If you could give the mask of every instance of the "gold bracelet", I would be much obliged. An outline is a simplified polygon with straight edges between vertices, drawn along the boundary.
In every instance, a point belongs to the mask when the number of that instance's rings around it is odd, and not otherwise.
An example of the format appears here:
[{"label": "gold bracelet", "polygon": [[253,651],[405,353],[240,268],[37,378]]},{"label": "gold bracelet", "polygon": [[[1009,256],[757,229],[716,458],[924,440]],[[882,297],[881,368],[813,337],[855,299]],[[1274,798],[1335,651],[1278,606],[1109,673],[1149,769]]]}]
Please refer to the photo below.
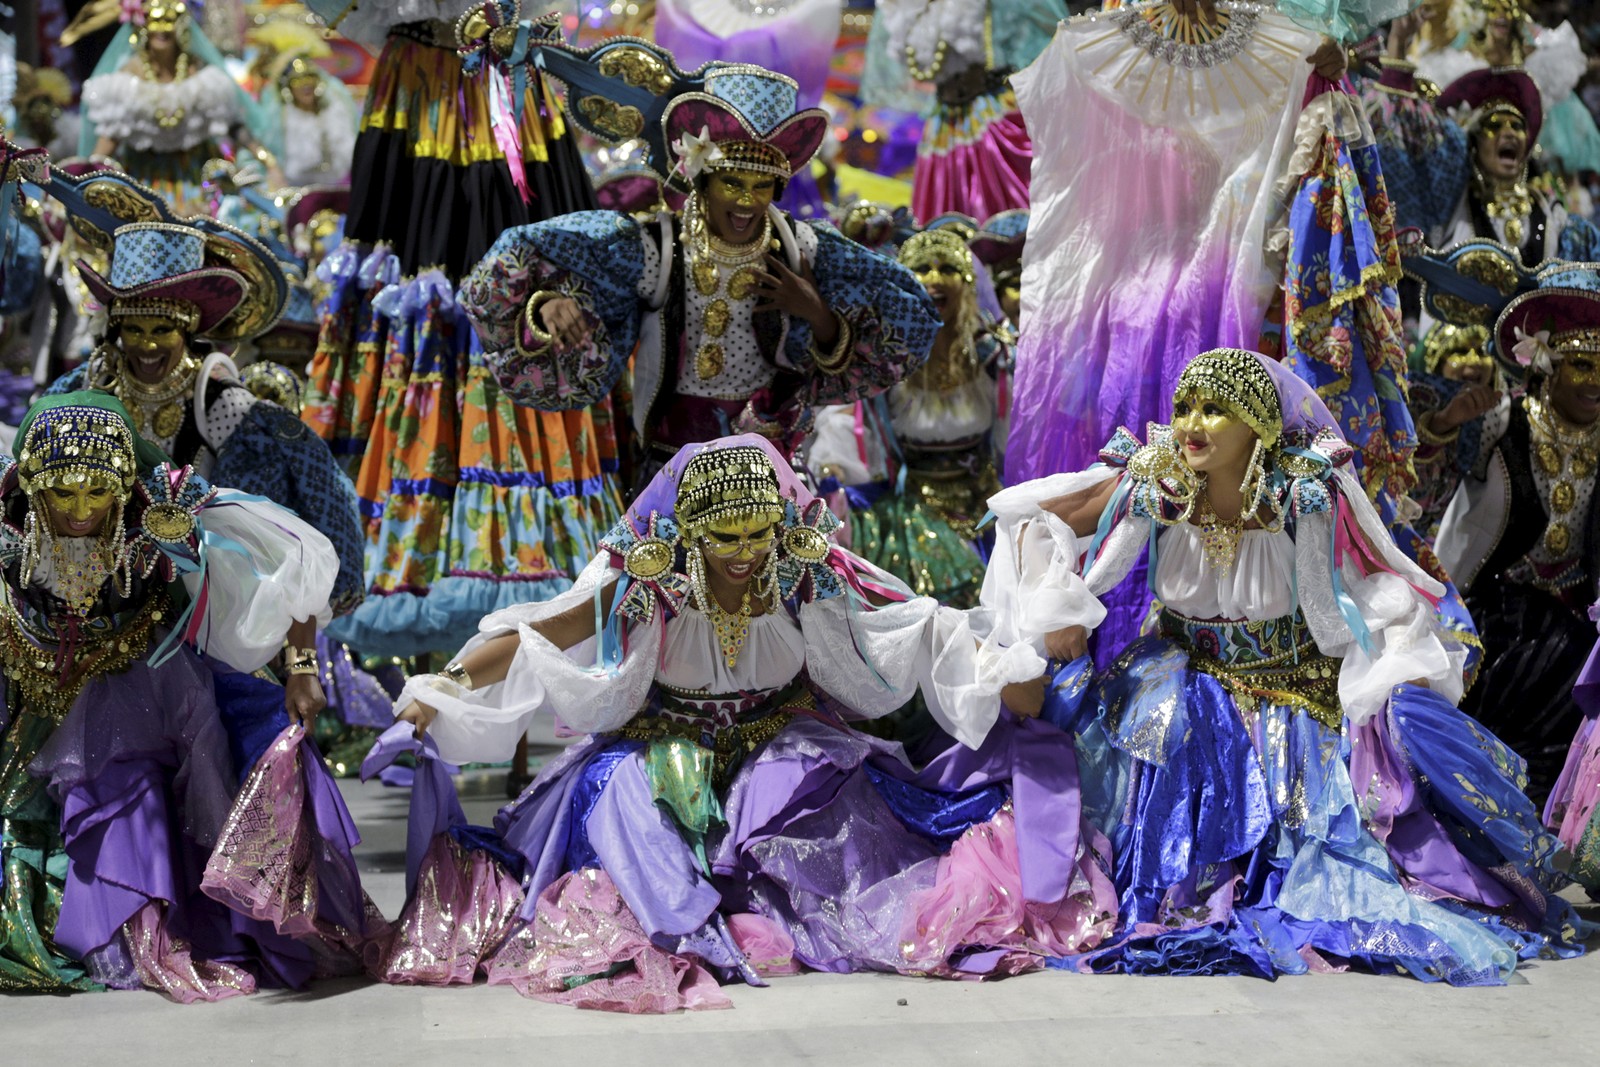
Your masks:
[{"label": "gold bracelet", "polygon": [[521,329],[517,332],[515,342],[517,350],[525,354],[532,354],[544,351],[552,345],[553,337],[539,322],[537,312],[544,304],[563,295],[559,291],[542,290],[535,293],[528,299],[523,316],[524,326],[535,343],[531,348],[523,344]]},{"label": "gold bracelet", "polygon": [[835,312],[833,313],[838,329],[838,336],[830,351],[824,354],[817,345],[814,331],[811,346],[811,352],[815,366],[824,374],[837,375],[847,370],[853,361],[853,339],[849,325],[842,316]]},{"label": "gold bracelet", "polygon": [[1436,433],[1431,427],[1432,413],[1428,413],[1414,421],[1419,441],[1430,446],[1445,447],[1455,444],[1461,434],[1459,426],[1445,434]]},{"label": "gold bracelet", "polygon": [[285,665],[287,673],[292,676],[297,675],[308,675],[315,676],[320,674],[320,668],[317,653],[315,647],[301,648],[285,645]]},{"label": "gold bracelet", "polygon": [[474,688],[470,674],[464,665],[458,661],[446,665],[440,672],[440,676],[458,685],[465,690],[470,691]]}]

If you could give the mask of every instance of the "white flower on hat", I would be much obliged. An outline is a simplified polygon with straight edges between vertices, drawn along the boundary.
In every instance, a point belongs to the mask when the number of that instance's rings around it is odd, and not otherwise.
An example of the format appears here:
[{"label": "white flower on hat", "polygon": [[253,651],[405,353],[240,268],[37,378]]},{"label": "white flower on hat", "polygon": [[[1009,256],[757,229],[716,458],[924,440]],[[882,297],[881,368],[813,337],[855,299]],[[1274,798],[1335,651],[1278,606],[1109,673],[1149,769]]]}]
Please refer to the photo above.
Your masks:
[{"label": "white flower on hat", "polygon": [[686,132],[674,143],[673,148],[679,159],[677,169],[690,183],[707,167],[723,159],[724,154],[720,147],[711,139],[709,128],[703,125],[700,134],[696,135]]},{"label": "white flower on hat", "polygon": [[1554,374],[1554,364],[1560,358],[1549,345],[1550,331],[1545,330],[1532,334],[1525,333],[1520,327],[1515,327],[1514,332],[1517,339],[1512,348],[1512,353],[1519,365],[1529,368],[1543,375]]}]

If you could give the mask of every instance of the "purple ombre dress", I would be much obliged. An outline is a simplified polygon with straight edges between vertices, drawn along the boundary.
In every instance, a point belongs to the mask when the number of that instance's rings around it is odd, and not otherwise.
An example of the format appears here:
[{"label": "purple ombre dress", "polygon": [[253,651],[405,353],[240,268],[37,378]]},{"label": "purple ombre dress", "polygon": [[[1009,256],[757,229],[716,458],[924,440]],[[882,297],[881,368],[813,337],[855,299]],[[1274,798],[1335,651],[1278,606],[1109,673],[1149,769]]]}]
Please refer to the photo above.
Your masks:
[{"label": "purple ombre dress", "polygon": [[[1102,842],[1081,838],[1075,765],[1070,737],[1045,723],[1014,719],[997,698],[1003,671],[981,680],[947,665],[948,684],[939,685],[930,649],[944,640],[973,644],[963,616],[908,593],[896,580],[826,541],[838,521],[804,489],[765,438],[746,436],[686,447],[664,468],[568,594],[548,604],[512,608],[485,619],[481,639],[516,632],[520,643],[504,682],[471,691],[414,677],[403,695],[438,708],[424,751],[450,761],[504,757],[537,712],[586,737],[547,766],[524,794],[500,812],[493,831],[466,826],[447,782],[426,759],[413,806],[410,901],[373,972],[393,982],[465,982],[480,974],[538,998],[631,1013],[728,1006],[717,980],[751,982],[800,969],[896,971],[955,976],[1013,973],[1038,966],[1047,954],[1086,950],[1106,934],[1112,902]],[[745,644],[730,664],[710,618],[684,592],[685,555],[671,519],[683,463],[702,449],[760,447],[778,472],[787,510],[777,560],[779,606],[750,619]],[[965,741],[918,775],[895,746],[851,729],[844,720],[885,715],[912,697],[921,679],[937,718]],[[549,643],[533,626],[577,605],[600,604],[612,590],[618,606],[601,634],[565,651]],[[673,546],[675,564],[646,578],[629,553],[654,536]],[[415,744],[401,724],[384,737],[367,770]]]},{"label": "purple ombre dress", "polygon": [[[144,473],[124,511],[131,579],[107,578],[92,609],[79,615],[63,597],[65,569],[93,559],[94,539],[39,535],[44,544],[26,582],[22,578],[28,500],[11,466],[0,483],[0,552],[7,700],[0,714],[0,798],[5,894],[0,910],[0,991],[60,992],[104,988],[151,988],[182,1002],[228,998],[268,986],[301,987],[311,976],[358,967],[361,943],[377,921],[360,889],[351,855],[355,829],[313,746],[299,729],[289,731],[281,686],[250,675],[275,656],[292,621],[325,615],[339,561],[326,537],[274,504],[211,487],[187,469],[161,465]],[[157,507],[160,515],[161,542],[145,530]]]}]

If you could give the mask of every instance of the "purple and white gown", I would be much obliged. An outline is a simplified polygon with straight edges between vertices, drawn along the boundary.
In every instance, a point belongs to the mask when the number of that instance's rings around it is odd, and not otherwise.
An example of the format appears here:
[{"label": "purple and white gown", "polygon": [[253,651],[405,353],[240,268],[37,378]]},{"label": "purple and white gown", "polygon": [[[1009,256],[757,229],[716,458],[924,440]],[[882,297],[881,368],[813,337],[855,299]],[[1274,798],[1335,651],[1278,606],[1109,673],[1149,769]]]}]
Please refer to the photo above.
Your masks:
[{"label": "purple and white gown", "polygon": [[[625,518],[569,594],[492,614],[468,650],[490,636],[516,632],[519,646],[504,682],[468,692],[423,675],[411,680],[398,706],[415,698],[437,708],[413,805],[410,900],[375,974],[391,982],[470,982],[479,972],[537,998],[635,1012],[727,1005],[712,976],[753,982],[800,968],[973,976],[1031,970],[1049,956],[1089,948],[1105,935],[1114,907],[1101,849],[1080,828],[1071,738],[1046,724],[1015,718],[999,704],[1000,674],[923,685],[935,718],[964,742],[915,774],[897,746],[852,730],[845,720],[883,716],[907,702],[931,672],[936,644],[966,631],[964,617],[909,593],[897,580],[836,546],[792,584],[780,579],[781,608],[751,619],[745,646],[729,666],[711,621],[687,598],[617,596],[629,608],[594,637],[563,651],[530,626],[585,602],[625,578],[623,555],[633,535]],[[447,784],[433,781],[437,762],[504,759],[535,714],[554,715],[559,726],[585,737],[546,766],[523,796],[501,810],[491,831],[466,826]],[[414,744],[402,723],[381,740],[367,771]],[[838,522],[805,493],[808,520],[829,533]],[[698,777],[680,765],[711,760]]]}]

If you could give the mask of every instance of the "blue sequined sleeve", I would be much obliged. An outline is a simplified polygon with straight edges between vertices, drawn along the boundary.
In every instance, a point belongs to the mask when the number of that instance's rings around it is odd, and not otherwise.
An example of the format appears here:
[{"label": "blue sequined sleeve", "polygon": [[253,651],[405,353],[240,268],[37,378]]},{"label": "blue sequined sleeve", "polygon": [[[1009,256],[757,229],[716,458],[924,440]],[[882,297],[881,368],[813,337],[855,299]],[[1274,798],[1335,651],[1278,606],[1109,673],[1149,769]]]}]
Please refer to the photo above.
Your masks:
[{"label": "blue sequined sleeve", "polygon": [[364,598],[363,557],[364,539],[359,522],[355,489],[339,467],[325,441],[292,414],[272,403],[260,402],[253,405],[223,447],[209,478],[212,484],[267,498],[291,511],[331,540],[339,559],[339,571],[330,604],[337,615],[354,609]]},{"label": "blue sequined sleeve", "polygon": [[829,224],[807,222],[819,241],[813,269],[819,293],[845,327],[828,362],[836,364],[842,348],[848,348],[848,357],[836,373],[815,372],[816,355],[810,323],[797,319],[791,322],[785,353],[792,365],[808,372],[807,402],[813,406],[846,403],[880,393],[925,363],[941,323],[940,315],[918,280],[903,265],[847,239]]},{"label": "blue sequined sleeve", "polygon": [[[634,350],[645,308],[636,291],[644,268],[641,225],[629,215],[608,210],[573,213],[506,231],[466,278],[461,289],[461,302],[482,341],[488,364],[502,388],[516,403],[542,410],[569,410],[593,404],[609,394]],[[576,351],[560,352],[537,341],[525,320],[529,301],[539,293],[561,294],[577,301],[591,328],[590,342]]]}]

